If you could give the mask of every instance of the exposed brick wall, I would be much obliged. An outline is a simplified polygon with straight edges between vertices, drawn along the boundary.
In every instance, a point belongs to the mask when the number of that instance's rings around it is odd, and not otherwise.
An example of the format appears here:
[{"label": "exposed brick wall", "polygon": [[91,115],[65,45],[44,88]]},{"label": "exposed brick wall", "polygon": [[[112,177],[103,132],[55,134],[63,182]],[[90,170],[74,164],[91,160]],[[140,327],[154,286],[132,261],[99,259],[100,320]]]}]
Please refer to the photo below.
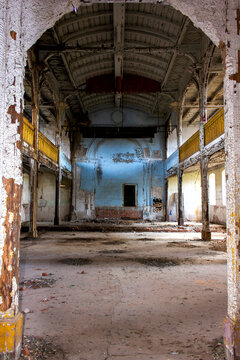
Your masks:
[{"label": "exposed brick wall", "polygon": [[136,208],[121,208],[115,207],[113,208],[97,207],[95,208],[96,218],[99,219],[105,219],[103,218],[112,219],[142,219],[143,217],[143,211]]}]

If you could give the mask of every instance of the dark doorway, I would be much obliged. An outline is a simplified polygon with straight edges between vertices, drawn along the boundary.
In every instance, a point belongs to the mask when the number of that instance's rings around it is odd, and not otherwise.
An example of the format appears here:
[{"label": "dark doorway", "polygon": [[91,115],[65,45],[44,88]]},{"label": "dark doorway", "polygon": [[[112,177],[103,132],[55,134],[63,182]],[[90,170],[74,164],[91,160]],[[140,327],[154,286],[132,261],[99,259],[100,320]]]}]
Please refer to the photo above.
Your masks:
[{"label": "dark doorway", "polygon": [[128,185],[124,184],[124,207],[135,207],[136,205],[136,185]]}]

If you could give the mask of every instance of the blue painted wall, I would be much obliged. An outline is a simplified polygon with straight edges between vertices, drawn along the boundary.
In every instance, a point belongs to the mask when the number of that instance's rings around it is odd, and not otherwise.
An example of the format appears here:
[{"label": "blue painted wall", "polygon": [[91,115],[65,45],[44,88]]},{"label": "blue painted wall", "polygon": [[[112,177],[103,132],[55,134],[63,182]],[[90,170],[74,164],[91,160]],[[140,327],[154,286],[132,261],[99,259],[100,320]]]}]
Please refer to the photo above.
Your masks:
[{"label": "blue painted wall", "polygon": [[169,156],[166,160],[166,170],[167,172],[170,168],[174,167],[177,167],[178,164],[179,154],[177,149],[174,153]]},{"label": "blue painted wall", "polygon": [[[122,186],[125,183],[137,185],[137,201],[138,207],[144,205],[143,186],[143,167],[142,150],[137,144],[132,141],[124,139],[118,139],[112,140],[108,139],[98,148],[98,171],[96,179],[97,179],[95,198],[95,206],[117,206],[119,207],[123,205]],[[98,172],[101,172],[101,176],[98,176]]]},{"label": "blue painted wall", "polygon": [[[154,138],[137,139],[95,139],[83,138],[80,145],[79,157],[76,164],[78,168],[76,173],[80,174],[78,178],[76,193],[76,208],[80,217],[86,215],[86,208],[89,213],[93,214],[96,209],[123,209],[123,184],[135,184],[137,187],[137,210],[142,211],[144,217],[151,217],[154,211],[154,199],[161,197],[162,199],[164,193],[165,139],[165,131],[161,119],[154,117],[139,109],[124,108],[122,111],[122,126],[157,126],[159,131],[155,134]],[[91,124],[94,126],[117,126],[115,117],[119,114],[119,110],[113,109],[100,109],[90,114]]]},{"label": "blue painted wall", "polygon": [[99,146],[97,152],[95,161],[79,161],[77,165],[81,167],[81,179],[80,188],[86,191],[95,193],[95,206],[115,206],[119,207],[123,205],[122,190],[122,185],[125,183],[137,185],[137,190],[138,206],[144,206],[143,182],[144,180],[143,173],[144,163],[142,151],[141,149],[135,141],[124,139],[105,139]]},{"label": "blue painted wall", "polygon": [[161,143],[162,134],[156,134],[155,139],[83,139],[83,146],[88,149],[85,158],[79,159],[77,163],[81,170],[80,182],[79,186],[81,191],[94,194],[94,203],[95,207],[101,207],[118,208],[123,206],[123,184],[133,184],[137,185],[137,206],[138,210],[143,210],[145,218],[149,216],[151,211],[149,207],[153,206],[153,196],[152,187],[164,187],[163,177],[164,173],[164,162],[162,158],[163,153]]}]

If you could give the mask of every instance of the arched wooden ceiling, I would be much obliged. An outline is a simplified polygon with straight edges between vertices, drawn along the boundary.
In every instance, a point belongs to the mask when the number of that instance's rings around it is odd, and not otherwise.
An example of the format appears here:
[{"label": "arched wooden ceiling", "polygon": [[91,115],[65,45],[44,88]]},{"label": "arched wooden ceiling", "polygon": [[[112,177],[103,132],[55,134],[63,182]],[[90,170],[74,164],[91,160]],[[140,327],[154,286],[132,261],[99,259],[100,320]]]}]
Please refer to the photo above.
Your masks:
[{"label": "arched wooden ceiling", "polygon": [[[143,108],[148,112],[164,118],[168,116],[171,103],[177,100],[192,76],[192,68],[200,61],[209,39],[204,35],[202,31],[194,27],[190,20],[176,10],[166,5],[145,3],[133,4],[115,3],[103,3],[86,6],[80,6],[76,12],[69,13],[56,23],[54,27],[45,32],[35,46],[39,54],[39,61],[43,62],[51,83],[56,87],[63,100],[67,101],[74,116],[78,114],[93,111],[99,106],[111,106],[120,107],[130,106]],[[123,76],[124,73],[142,76],[161,82],[161,89],[160,93],[102,94],[98,93],[90,95],[85,92],[86,81],[96,76],[106,74],[112,74],[116,77]],[[211,85],[209,92],[209,100],[212,96],[215,101],[218,95],[222,98],[221,90],[223,75],[221,61],[221,56],[217,52],[214,65],[217,70],[215,74],[211,79]],[[193,108],[185,111],[189,122],[197,120],[197,109]],[[189,99],[197,102],[194,86],[188,91]],[[44,99],[50,101],[49,109],[52,104],[50,100],[48,89],[42,90]],[[51,110],[42,107],[42,116],[51,117]],[[27,101],[31,96],[27,79],[25,84]]]}]

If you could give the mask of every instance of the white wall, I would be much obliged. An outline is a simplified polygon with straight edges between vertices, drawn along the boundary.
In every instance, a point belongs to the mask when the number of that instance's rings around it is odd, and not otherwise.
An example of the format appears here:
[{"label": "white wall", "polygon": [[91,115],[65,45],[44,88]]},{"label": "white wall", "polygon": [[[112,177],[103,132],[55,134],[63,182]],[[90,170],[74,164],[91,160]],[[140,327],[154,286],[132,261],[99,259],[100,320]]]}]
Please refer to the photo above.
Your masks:
[{"label": "white wall", "polygon": [[183,185],[184,207],[184,215],[186,220],[195,221],[201,221],[201,181],[200,172],[190,172],[192,173],[187,173],[183,174]]},{"label": "white wall", "polygon": [[[190,173],[183,174],[183,188],[184,210],[184,217],[185,221],[201,221],[201,191],[200,176],[200,172],[192,172]],[[177,221],[177,205],[178,197],[177,192],[178,194],[177,176],[169,177],[168,184],[168,207],[169,221]]]},{"label": "white wall", "polygon": [[[183,188],[184,210],[184,217],[185,221],[201,221],[201,182],[200,171],[196,172],[187,173],[183,174]],[[215,187],[216,193],[216,205],[209,205],[210,218],[210,222],[221,224],[226,224],[226,208],[223,204],[222,195],[222,171],[224,170],[224,166],[220,168],[212,171],[209,171],[208,175],[214,173],[216,181]],[[177,183],[177,176],[173,176],[168,179],[168,209],[169,221],[177,221],[177,194],[178,190]]]},{"label": "white wall", "polygon": [[199,126],[193,125],[188,126],[184,125],[183,124],[182,135],[182,144],[188,140],[191,136],[199,130]]},{"label": "white wall", "polygon": [[[38,181],[38,197],[37,220],[39,222],[44,221],[49,222],[53,222],[55,213],[55,199],[56,179],[55,175],[49,172],[43,171],[45,172],[39,172]],[[69,220],[70,215],[71,193],[71,183],[69,179],[63,178],[61,183],[60,198],[60,217],[61,221],[65,221]],[[27,173],[23,173],[23,186],[22,197],[21,220],[22,223],[29,221],[30,201],[30,178]]]},{"label": "white wall", "polygon": [[29,174],[25,173],[23,173],[23,184],[22,193],[21,212],[21,222],[23,223],[27,221],[29,221],[30,200],[30,179]]},{"label": "white wall", "polygon": [[216,204],[214,205],[210,205],[210,221],[215,223],[222,224],[226,224],[226,207],[223,203],[222,192],[222,173],[224,169],[224,167],[222,167],[210,172],[209,171],[209,175],[213,173],[215,174],[215,185],[216,195],[215,193],[216,200]]},{"label": "white wall", "polygon": [[167,140],[167,157],[168,157],[177,150],[177,132],[176,128],[168,135]]}]

